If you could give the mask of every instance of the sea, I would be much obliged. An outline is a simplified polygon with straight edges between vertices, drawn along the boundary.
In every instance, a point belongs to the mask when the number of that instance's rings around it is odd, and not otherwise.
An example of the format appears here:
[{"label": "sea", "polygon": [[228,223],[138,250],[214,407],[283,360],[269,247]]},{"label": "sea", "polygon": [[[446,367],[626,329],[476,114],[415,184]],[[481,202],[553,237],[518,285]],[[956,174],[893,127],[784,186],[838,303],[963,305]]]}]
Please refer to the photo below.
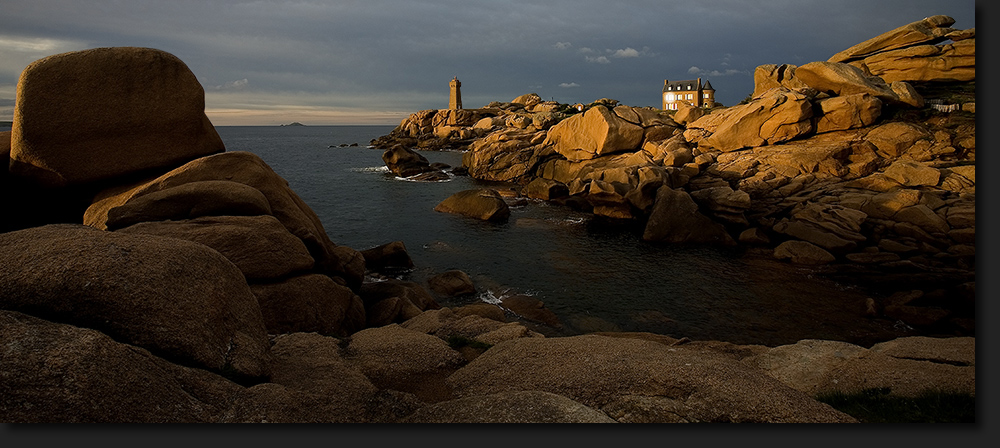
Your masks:
[{"label": "sea", "polygon": [[[454,307],[478,302],[499,303],[505,297],[518,294],[533,296],[557,316],[561,324],[553,327],[522,320],[530,328],[549,336],[567,336],[595,332],[648,332],[679,338],[772,346],[792,344],[804,339],[838,340],[866,346],[914,333],[900,322],[864,317],[865,300],[872,296],[856,286],[840,284],[799,266],[758,254],[748,254],[737,249],[648,243],[641,239],[641,231],[597,218],[590,214],[536,200],[511,208],[511,217],[506,223],[490,223],[433,210],[446,197],[466,189],[503,186],[458,175],[444,181],[421,182],[398,178],[388,171],[381,158],[383,151],[369,146],[371,140],[389,133],[395,126],[216,126],[227,151],[246,151],[256,154],[275,170],[319,217],[329,238],[336,244],[362,250],[397,241],[403,242],[416,267],[397,278],[418,282],[448,270],[461,270],[471,277],[478,291],[475,295],[439,300],[440,305]],[[431,162],[441,162],[456,167],[461,165],[462,151],[420,151]]]},{"label": "sea", "polygon": [[[263,158],[317,214],[332,242],[359,250],[402,240],[416,267],[400,278],[418,282],[448,270],[462,270],[474,280],[478,294],[440,303],[446,307],[478,302],[498,303],[506,296],[522,294],[537,298],[560,319],[561,327],[538,329],[548,335],[570,335],[594,332],[650,332],[678,338],[776,346],[808,339],[840,340],[866,346],[909,334],[913,330],[900,323],[864,317],[865,301],[870,295],[856,287],[828,280],[805,268],[766,256],[748,255],[733,249],[655,244],[641,240],[641,231],[597,219],[593,215],[542,201],[528,201],[525,205],[512,207],[510,219],[501,225],[432,210],[449,195],[466,189],[505,186],[456,175],[446,181],[420,182],[396,177],[387,170],[381,158],[383,151],[369,146],[370,140],[389,133],[395,126],[219,126],[218,131],[229,151],[249,151]],[[430,161],[461,167],[462,151],[420,151]]]}]

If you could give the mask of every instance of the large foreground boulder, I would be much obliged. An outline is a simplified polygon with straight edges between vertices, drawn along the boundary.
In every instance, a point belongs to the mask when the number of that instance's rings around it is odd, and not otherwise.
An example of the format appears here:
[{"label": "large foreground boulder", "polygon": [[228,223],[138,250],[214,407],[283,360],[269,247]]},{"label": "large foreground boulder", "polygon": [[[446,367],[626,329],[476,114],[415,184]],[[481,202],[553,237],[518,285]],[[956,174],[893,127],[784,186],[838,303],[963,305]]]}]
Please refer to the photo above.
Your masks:
[{"label": "large foreground boulder", "polygon": [[930,390],[975,395],[975,337],[938,338],[917,336],[900,338],[876,344],[869,349],[840,341],[802,340],[797,343],[770,348],[766,352],[746,358],[744,363],[762,368],[770,375],[799,390],[814,395],[824,393],[858,393],[870,388],[888,388],[893,395],[913,397]]},{"label": "large foreground boulder", "polygon": [[806,394],[787,386],[757,369],[743,367],[726,357],[704,350],[673,347],[653,341],[586,335],[560,338],[520,338],[499,343],[450,376],[447,381],[458,398],[517,391],[542,391],[560,395],[603,412],[621,422],[853,422],[853,418],[815,400]]},{"label": "large foreground boulder", "polygon": [[53,187],[91,183],[158,169],[166,170],[199,157],[224,151],[224,144],[204,112],[204,91],[196,77],[182,61],[168,53],[150,48],[115,47],[93,49],[54,55],[33,62],[22,72],[18,85],[14,119],[10,168],[12,174],[42,186]]},{"label": "large foreground boulder", "polygon": [[101,229],[106,228],[113,208],[130,204],[143,196],[192,183],[206,181],[226,181],[239,183],[257,190],[265,197],[274,217],[293,235],[302,241],[315,261],[317,270],[341,279],[349,287],[356,289],[360,287],[364,273],[363,258],[360,253],[344,246],[338,246],[329,239],[318,216],[289,186],[287,181],[280,176],[257,155],[247,152],[226,152],[194,160],[158,177],[107,189],[98,194],[84,215],[84,224]]},{"label": "large foreground boulder", "polygon": [[209,423],[218,421],[242,387],[220,376],[201,369],[179,366],[151,354],[148,350],[120,342],[96,330],[48,321],[17,312],[0,310],[0,367],[0,421],[11,423]]},{"label": "large foreground boulder", "polygon": [[29,314],[57,322],[98,330],[121,342],[141,347],[172,362],[207,369],[243,381],[256,381],[267,377],[270,359],[267,335],[257,301],[238,268],[218,252],[200,244],[173,238],[102,231],[80,225],[63,224],[39,227],[0,234],[0,308]]}]

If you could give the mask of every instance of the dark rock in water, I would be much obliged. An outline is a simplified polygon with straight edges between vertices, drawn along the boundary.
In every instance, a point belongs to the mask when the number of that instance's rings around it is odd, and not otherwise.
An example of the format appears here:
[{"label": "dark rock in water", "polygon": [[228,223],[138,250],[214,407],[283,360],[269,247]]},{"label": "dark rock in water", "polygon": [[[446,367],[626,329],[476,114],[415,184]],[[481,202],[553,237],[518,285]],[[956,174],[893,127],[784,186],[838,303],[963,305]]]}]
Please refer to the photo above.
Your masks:
[{"label": "dark rock in water", "polygon": [[435,211],[458,214],[486,221],[501,222],[506,221],[510,215],[509,207],[497,191],[490,189],[473,189],[456,193],[438,204],[434,209]]},{"label": "dark rock in water", "polygon": [[735,242],[722,225],[700,213],[697,205],[687,192],[673,189],[668,186],[661,186],[657,193],[656,200],[646,225],[643,235],[643,240],[676,243],[708,243],[734,246]]},{"label": "dark rock in water", "polygon": [[568,187],[561,182],[549,179],[541,178],[537,178],[525,186],[522,190],[522,194],[530,198],[546,200],[550,200],[563,197],[568,196],[569,192]]},{"label": "dark rock in water", "polygon": [[305,126],[305,125],[299,122],[293,122],[289,124],[284,124],[280,125],[281,127],[294,126]]},{"label": "dark rock in water", "polygon": [[433,292],[445,297],[453,297],[475,293],[476,289],[471,279],[465,272],[458,270],[452,270],[434,276],[428,279],[428,285]]},{"label": "dark rock in water", "polygon": [[360,251],[365,260],[367,270],[383,273],[387,271],[395,272],[393,271],[412,269],[414,265],[411,258],[408,253],[404,243],[401,241],[395,241],[372,248]]},{"label": "dark rock in water", "polygon": [[365,307],[368,328],[403,322],[418,315],[424,310],[439,309],[440,305],[434,300],[429,291],[418,283],[391,279],[385,281],[366,283],[361,286],[360,295]]},{"label": "dark rock in water", "polygon": [[400,177],[406,178],[429,171],[434,171],[435,169],[431,167],[427,159],[414,151],[398,145],[385,151],[382,156],[384,162],[390,171]]},{"label": "dark rock in water", "polygon": [[543,302],[533,297],[525,295],[515,295],[502,299],[501,306],[524,318],[558,328],[562,326],[557,316],[550,310],[545,307]]}]

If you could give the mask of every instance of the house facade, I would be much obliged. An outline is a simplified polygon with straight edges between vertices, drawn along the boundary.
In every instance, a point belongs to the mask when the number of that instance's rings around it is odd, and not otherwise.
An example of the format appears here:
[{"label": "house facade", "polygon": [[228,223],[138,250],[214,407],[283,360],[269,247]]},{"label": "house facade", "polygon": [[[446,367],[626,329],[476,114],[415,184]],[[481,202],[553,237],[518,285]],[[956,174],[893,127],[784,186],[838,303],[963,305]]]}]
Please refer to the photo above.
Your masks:
[{"label": "house facade", "polygon": [[677,110],[680,104],[684,103],[695,106],[709,108],[715,106],[715,90],[707,80],[703,85],[701,77],[694,80],[673,81],[665,80],[662,92],[662,110]]}]

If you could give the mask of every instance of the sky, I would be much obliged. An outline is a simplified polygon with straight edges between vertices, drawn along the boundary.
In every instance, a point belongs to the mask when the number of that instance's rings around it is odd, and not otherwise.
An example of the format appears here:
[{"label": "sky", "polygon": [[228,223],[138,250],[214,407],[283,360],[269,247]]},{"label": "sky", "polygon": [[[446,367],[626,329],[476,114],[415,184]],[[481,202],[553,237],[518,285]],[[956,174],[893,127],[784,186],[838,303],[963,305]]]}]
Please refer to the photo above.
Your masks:
[{"label": "sky", "polygon": [[898,27],[940,13],[956,19],[955,29],[975,28],[976,4],[973,0],[621,0],[528,0],[347,0],[325,1],[154,0],[0,0],[0,121],[12,119],[18,78],[28,64],[47,55],[115,45],[149,47],[167,51],[185,62],[205,88],[207,117],[216,125],[274,125],[298,122],[310,125],[396,125],[413,111],[448,108],[449,80],[459,77],[464,108],[478,108],[494,101],[506,102],[529,92],[564,104],[587,103],[609,97],[630,106],[659,108],[663,81],[702,78],[716,88],[716,101],[732,107],[752,92],[754,68],[766,64],[802,64],[824,60],[844,49]]}]

